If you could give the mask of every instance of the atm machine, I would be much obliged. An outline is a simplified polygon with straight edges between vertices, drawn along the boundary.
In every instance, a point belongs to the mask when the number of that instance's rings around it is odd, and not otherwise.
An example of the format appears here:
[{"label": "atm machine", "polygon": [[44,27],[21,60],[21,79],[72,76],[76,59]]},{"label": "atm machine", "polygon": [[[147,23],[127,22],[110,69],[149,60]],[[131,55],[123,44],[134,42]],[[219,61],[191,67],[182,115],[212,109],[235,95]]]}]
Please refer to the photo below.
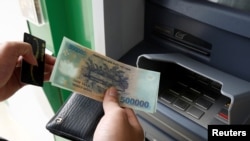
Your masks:
[{"label": "atm machine", "polygon": [[145,21],[144,40],[139,43],[123,56],[120,61],[142,68],[153,70],[161,72],[161,76],[156,113],[152,114],[141,112],[136,113],[144,129],[147,141],[167,141],[176,140],[180,141],[189,140],[198,141],[207,140],[208,133],[208,125],[250,124],[250,118],[250,79],[250,15],[249,11],[234,8],[205,0],[145,0]]}]

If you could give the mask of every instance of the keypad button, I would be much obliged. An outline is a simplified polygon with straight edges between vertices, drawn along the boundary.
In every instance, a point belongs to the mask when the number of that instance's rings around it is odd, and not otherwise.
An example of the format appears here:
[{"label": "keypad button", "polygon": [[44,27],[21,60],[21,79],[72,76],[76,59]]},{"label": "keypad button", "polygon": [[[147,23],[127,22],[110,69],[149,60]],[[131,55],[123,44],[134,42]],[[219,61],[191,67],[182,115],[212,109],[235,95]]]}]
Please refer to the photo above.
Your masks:
[{"label": "keypad button", "polygon": [[208,110],[213,103],[202,97],[201,97],[197,99],[195,104],[206,110]]},{"label": "keypad button", "polygon": [[169,93],[165,93],[161,95],[160,99],[161,99],[165,102],[169,103],[173,103],[176,99],[177,97]]},{"label": "keypad button", "polygon": [[189,106],[189,104],[185,101],[181,99],[178,99],[174,104],[174,106],[178,108],[183,111],[185,111]]},{"label": "keypad button", "polygon": [[195,99],[196,101],[196,99],[199,95],[201,93],[191,90],[193,89],[189,89],[184,93],[183,93],[182,97],[191,102],[193,102]]},{"label": "keypad button", "polygon": [[200,119],[204,113],[203,111],[193,106],[191,107],[187,110],[187,113],[197,119]]}]

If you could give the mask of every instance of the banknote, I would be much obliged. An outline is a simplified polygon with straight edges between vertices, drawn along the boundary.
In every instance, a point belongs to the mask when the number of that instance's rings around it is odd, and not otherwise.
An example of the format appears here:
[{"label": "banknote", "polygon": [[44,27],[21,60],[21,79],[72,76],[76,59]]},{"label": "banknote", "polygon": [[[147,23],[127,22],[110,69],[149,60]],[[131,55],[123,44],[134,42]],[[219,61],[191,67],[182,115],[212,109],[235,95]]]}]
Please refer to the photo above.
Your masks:
[{"label": "banknote", "polygon": [[128,107],[133,109],[151,113],[155,112],[157,103],[159,85],[160,77],[160,73],[158,72],[144,69],[128,65],[98,53],[71,40],[66,37],[64,37],[61,44],[54,68],[51,75],[50,82],[55,86],[78,93],[99,101],[103,101],[104,93],[109,87],[114,86],[117,90],[119,94],[119,99],[120,105],[124,107]]}]

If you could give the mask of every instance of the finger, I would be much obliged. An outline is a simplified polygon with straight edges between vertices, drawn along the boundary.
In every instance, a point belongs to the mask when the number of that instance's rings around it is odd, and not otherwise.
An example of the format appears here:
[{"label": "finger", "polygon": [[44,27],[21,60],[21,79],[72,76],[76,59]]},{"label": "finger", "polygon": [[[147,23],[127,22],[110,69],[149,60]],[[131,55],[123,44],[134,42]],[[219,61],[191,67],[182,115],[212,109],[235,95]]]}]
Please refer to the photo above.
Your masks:
[{"label": "finger", "polygon": [[50,64],[45,63],[47,64],[45,64],[44,73],[47,73],[52,72],[54,65]]},{"label": "finger", "polygon": [[55,57],[51,56],[47,54],[45,54],[45,62],[44,77],[44,81],[48,81],[49,80],[55,63]]},{"label": "finger", "polygon": [[35,56],[33,54],[32,48],[30,44],[23,42],[7,42],[1,45],[3,47],[1,51],[4,58],[5,58],[5,61],[7,57],[9,62],[10,60],[10,63],[15,63],[19,56],[23,56],[23,59],[30,63],[30,64],[37,65],[37,62]]},{"label": "finger", "polygon": [[16,67],[21,67],[22,60],[23,60],[22,56],[19,56],[19,57],[16,63]]},{"label": "finger", "polygon": [[118,95],[117,90],[113,87],[109,88],[105,93],[103,103],[104,111],[105,113],[109,111],[113,111],[111,110],[115,108],[120,108],[118,99]]},{"label": "finger", "polygon": [[130,124],[136,126],[140,126],[138,119],[133,110],[129,108],[125,108],[129,122]]},{"label": "finger", "polygon": [[54,66],[49,64],[45,64],[44,77],[44,81],[48,81],[49,80],[52,73],[53,68]]},{"label": "finger", "polygon": [[30,44],[23,42],[13,42],[11,46],[9,47],[11,47],[10,52],[15,53],[17,54],[13,54],[18,58],[19,56],[23,56],[23,59],[29,63],[33,65],[38,65],[37,61],[33,53],[32,46]]},{"label": "finger", "polygon": [[47,81],[49,81],[51,74],[51,72],[48,72],[44,73],[44,79],[45,83]]},{"label": "finger", "polygon": [[52,71],[48,71],[44,72],[44,81],[49,81],[52,73]]},{"label": "finger", "polygon": [[46,64],[54,65],[55,63],[56,58],[50,55],[46,54],[45,53],[45,58]]}]

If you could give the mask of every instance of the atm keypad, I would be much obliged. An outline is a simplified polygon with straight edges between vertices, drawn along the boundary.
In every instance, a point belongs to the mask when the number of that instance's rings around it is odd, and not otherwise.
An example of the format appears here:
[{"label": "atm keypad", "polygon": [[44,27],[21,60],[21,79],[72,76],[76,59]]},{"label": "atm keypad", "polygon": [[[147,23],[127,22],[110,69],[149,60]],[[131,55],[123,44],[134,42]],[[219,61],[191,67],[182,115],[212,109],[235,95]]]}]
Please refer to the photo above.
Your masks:
[{"label": "atm keypad", "polygon": [[[221,87],[221,85],[209,79],[188,70],[177,68],[173,75],[169,76],[170,77],[165,79],[170,81],[172,82],[167,82],[162,91],[159,95],[160,99],[160,101],[173,109],[175,109],[181,113],[185,113],[191,117],[197,120],[201,119],[209,110],[216,101],[221,95],[220,91]],[[221,116],[227,118],[224,110],[216,115]]]}]

